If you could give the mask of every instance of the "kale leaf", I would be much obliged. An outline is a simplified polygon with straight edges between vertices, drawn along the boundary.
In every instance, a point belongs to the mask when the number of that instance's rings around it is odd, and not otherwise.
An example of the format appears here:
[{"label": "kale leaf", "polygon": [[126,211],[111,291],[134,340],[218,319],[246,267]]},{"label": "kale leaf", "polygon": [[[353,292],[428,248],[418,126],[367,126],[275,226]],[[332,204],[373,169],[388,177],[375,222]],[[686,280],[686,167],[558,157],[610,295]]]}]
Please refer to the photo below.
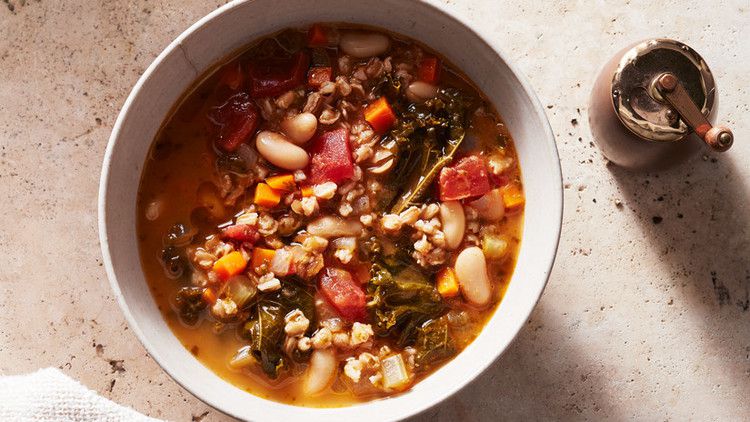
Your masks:
[{"label": "kale leaf", "polygon": [[202,299],[203,288],[192,286],[187,286],[179,289],[175,297],[175,301],[179,316],[183,322],[189,325],[195,325],[198,321],[201,311],[207,307],[206,302]]},{"label": "kale leaf", "polygon": [[265,374],[275,380],[286,364],[283,349],[283,344],[285,337],[284,329],[285,323],[284,318],[287,314],[295,309],[300,309],[310,321],[310,331],[316,326],[314,298],[311,292],[293,283],[284,283],[282,289],[271,294],[263,295],[254,306],[251,317],[241,328],[240,335],[250,341],[251,352],[260,365]]},{"label": "kale leaf", "polygon": [[426,191],[443,167],[451,162],[465,136],[467,110],[472,100],[455,88],[444,88],[439,90],[437,97],[420,104],[414,103],[410,104],[400,113],[399,120],[389,134],[381,141],[384,145],[394,139],[399,151],[397,164],[390,175],[389,186],[407,186],[400,190],[397,198],[391,208],[391,213],[399,213],[411,205],[418,205]]},{"label": "kale leaf", "polygon": [[371,268],[371,278],[368,284],[368,307],[374,331],[380,336],[395,336],[400,346],[404,346],[414,344],[417,338],[419,328],[427,321],[438,317],[444,312],[445,306],[440,295],[426,277],[417,268],[392,261],[386,264],[387,259],[373,264]]},{"label": "kale leaf", "polygon": [[445,360],[453,356],[457,352],[450,335],[448,321],[446,315],[436,319],[429,320],[419,327],[416,342],[414,346],[417,351],[415,358],[415,364],[419,370],[424,370],[435,364]]}]

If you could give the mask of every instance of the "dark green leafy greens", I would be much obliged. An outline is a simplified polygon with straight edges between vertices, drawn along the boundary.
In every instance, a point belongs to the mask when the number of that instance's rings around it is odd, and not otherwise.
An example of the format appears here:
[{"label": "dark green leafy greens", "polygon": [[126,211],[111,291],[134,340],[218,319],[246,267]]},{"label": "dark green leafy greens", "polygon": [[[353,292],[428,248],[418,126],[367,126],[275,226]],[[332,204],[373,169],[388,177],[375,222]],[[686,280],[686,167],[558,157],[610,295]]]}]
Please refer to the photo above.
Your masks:
[{"label": "dark green leafy greens", "polygon": [[277,379],[280,370],[286,365],[283,350],[285,315],[295,309],[300,309],[310,321],[310,331],[315,325],[315,311],[314,298],[309,291],[292,283],[284,283],[283,288],[274,293],[265,295],[259,299],[252,310],[250,319],[241,328],[241,336],[249,340],[252,355],[259,363],[264,373],[272,379]]},{"label": "dark green leafy greens", "polygon": [[368,307],[374,331],[380,336],[394,336],[400,346],[415,344],[419,329],[425,322],[438,317],[444,312],[445,306],[440,295],[424,274],[414,267],[409,265],[404,265],[403,261],[387,258],[372,265],[371,270],[371,278],[368,284]]},{"label": "dark green leafy greens", "polygon": [[417,351],[415,358],[415,363],[418,369],[423,370],[434,364],[445,360],[453,356],[457,352],[450,334],[447,316],[443,316],[437,319],[428,320],[418,328],[417,338],[414,346]]},{"label": "dark green leafy greens", "polygon": [[[384,145],[394,139],[398,148],[398,162],[390,175],[389,186],[406,186],[398,191],[398,196],[391,208],[391,212],[398,213],[412,205],[418,205],[425,192],[442,168],[451,162],[465,136],[466,115],[471,99],[455,88],[441,88],[438,93],[437,97],[420,104],[411,103],[401,112],[397,123],[383,140]],[[391,81],[386,86],[394,86]]]},{"label": "dark green leafy greens", "polygon": [[203,288],[192,286],[180,288],[176,294],[175,301],[179,316],[183,322],[189,325],[193,325],[198,321],[201,311],[207,307],[206,302],[202,299]]}]

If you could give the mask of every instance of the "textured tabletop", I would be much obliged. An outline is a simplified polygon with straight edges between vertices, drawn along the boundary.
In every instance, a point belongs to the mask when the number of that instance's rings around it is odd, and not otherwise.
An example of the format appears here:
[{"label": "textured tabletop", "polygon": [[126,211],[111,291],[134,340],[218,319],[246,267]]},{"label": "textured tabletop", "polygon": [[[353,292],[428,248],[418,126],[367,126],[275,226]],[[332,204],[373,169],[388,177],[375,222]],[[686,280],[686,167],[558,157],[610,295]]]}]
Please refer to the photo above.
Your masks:
[{"label": "textured tabletop", "polygon": [[[448,8],[503,45],[508,56],[528,78],[545,107],[556,137],[563,167],[565,206],[562,236],[554,270],[541,301],[517,339],[497,363],[462,392],[414,420],[433,421],[519,419],[695,419],[738,420],[750,417],[750,298],[750,74],[750,2],[547,1],[542,3],[479,0],[448,3]],[[180,388],[153,362],[127,326],[107,282],[98,244],[96,201],[101,162],[110,131],[123,102],[138,77],[162,49],[185,28],[223,2],[195,0],[111,1],[61,0],[1,0],[0,5],[0,297],[0,374],[18,374],[49,366],[58,367],[106,397],[152,416],[180,421],[229,419]],[[734,129],[736,145],[725,155],[709,153],[662,174],[632,174],[607,164],[591,141],[586,110],[591,83],[600,65],[620,48],[636,40],[657,35],[679,39],[694,47],[712,67],[719,87],[719,119]]]}]

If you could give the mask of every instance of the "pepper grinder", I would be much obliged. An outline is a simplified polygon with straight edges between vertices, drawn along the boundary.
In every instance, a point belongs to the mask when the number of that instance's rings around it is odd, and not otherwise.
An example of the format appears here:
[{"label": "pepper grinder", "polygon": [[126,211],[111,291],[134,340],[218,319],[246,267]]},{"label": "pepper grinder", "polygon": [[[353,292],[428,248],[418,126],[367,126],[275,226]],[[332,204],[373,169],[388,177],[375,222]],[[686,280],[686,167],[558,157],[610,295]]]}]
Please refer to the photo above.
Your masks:
[{"label": "pepper grinder", "polygon": [[687,45],[671,39],[648,39],[629,46],[619,52],[606,64],[594,84],[589,105],[589,122],[595,141],[607,159],[619,166],[639,170],[655,170],[664,169],[680,162],[708,147],[716,151],[724,152],[733,144],[733,134],[727,127],[711,125],[717,110],[716,86],[711,71],[700,55]]}]

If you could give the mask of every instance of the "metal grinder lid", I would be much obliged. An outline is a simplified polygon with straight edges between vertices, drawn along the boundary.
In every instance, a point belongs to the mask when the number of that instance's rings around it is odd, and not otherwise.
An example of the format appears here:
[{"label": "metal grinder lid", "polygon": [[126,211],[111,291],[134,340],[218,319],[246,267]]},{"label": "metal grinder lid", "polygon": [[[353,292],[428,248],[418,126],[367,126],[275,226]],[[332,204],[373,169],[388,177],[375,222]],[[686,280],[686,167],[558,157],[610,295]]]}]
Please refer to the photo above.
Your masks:
[{"label": "metal grinder lid", "polygon": [[673,142],[681,140],[691,133],[691,129],[683,120],[680,115],[661,95],[654,85],[658,77],[667,72],[674,74],[683,85],[687,94],[703,115],[707,117],[711,112],[715,103],[715,82],[708,65],[696,51],[681,42],[669,39],[651,39],[638,44],[624,54],[613,76],[611,94],[615,112],[621,122],[632,132],[643,139],[658,142]]}]

